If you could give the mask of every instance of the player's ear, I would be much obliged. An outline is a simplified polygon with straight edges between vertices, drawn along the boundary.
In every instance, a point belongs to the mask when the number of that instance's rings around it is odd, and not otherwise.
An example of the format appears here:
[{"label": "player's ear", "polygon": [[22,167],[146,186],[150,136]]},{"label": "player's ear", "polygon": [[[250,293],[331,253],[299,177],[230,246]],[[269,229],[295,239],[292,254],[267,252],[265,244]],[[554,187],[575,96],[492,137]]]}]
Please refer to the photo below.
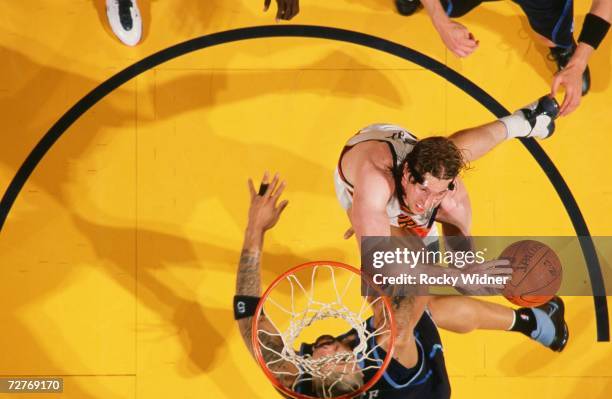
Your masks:
[{"label": "player's ear", "polygon": [[455,180],[453,179],[454,180],[450,182],[448,186],[448,189],[452,191],[454,191],[456,187]]},{"label": "player's ear", "polygon": [[407,181],[412,184],[422,184],[423,182],[419,175],[411,173],[409,173]]}]

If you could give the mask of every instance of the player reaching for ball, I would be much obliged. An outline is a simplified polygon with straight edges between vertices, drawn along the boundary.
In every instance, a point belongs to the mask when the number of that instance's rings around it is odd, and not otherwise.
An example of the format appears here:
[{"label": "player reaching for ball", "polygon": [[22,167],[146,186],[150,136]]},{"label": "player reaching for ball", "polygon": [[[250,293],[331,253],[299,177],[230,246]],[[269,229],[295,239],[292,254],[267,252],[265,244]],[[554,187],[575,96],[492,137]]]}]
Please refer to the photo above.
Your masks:
[{"label": "player reaching for ball", "polygon": [[[435,222],[440,222],[445,236],[469,236],[471,232],[471,209],[468,194],[459,177],[468,162],[478,159],[506,140],[518,137],[532,137],[544,139],[552,135],[559,109],[555,99],[545,96],[510,115],[485,125],[460,131],[448,137],[430,137],[420,141],[406,129],[390,124],[376,124],[368,126],[349,139],[342,151],[335,174],[335,184],[338,200],[347,213],[358,242],[365,236],[415,235],[424,239],[427,244],[438,239]],[[412,320],[418,320],[425,308],[429,308],[439,327],[457,332],[467,332],[477,328],[519,331],[555,351],[562,351],[566,344],[569,334],[564,318],[563,302],[557,297],[538,308],[522,308],[517,310],[467,297],[419,296],[415,302]],[[508,264],[491,262],[485,273]],[[449,267],[448,273],[462,273]]]},{"label": "player reaching for ball", "polygon": [[[287,200],[279,201],[285,185],[276,175],[271,182],[266,174],[257,193],[251,180],[249,180],[250,202],[248,221],[236,279],[236,295],[234,299],[234,313],[243,339],[250,352],[255,355],[253,335],[256,330],[261,353],[266,365],[281,385],[279,390],[295,397],[348,398],[362,386],[390,350],[389,337],[383,332],[387,322],[383,315],[380,301],[371,302],[373,315],[365,321],[363,328],[368,332],[366,342],[360,342],[360,336],[355,329],[336,337],[326,334],[320,336],[312,343],[302,343],[298,364],[314,363],[321,367],[321,371],[299,381],[295,380],[305,372],[286,359],[285,338],[265,312],[256,316],[256,308],[261,296],[261,276],[260,261],[265,233],[275,226],[287,205]],[[408,324],[414,297],[398,297],[393,300],[392,313],[397,322],[392,359],[383,376],[360,397],[382,399],[449,399],[450,389],[440,340],[435,324],[426,312],[417,322]],[[354,360],[354,350],[360,344],[365,347],[365,357]],[[254,329],[253,317],[258,317],[258,329]],[[327,387],[325,382],[333,379],[338,381]]]}]

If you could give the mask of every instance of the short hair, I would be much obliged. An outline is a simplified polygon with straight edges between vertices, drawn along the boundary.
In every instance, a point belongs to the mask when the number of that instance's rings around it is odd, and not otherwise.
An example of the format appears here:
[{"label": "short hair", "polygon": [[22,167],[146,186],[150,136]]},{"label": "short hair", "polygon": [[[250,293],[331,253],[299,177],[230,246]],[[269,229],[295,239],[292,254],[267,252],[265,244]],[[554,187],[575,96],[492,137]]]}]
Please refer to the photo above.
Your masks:
[{"label": "short hair", "polygon": [[340,371],[334,371],[322,378],[318,377],[313,377],[312,382],[313,391],[317,398],[330,398],[352,393],[362,387],[364,383],[363,374],[358,370],[355,371],[347,373]]},{"label": "short hair", "polygon": [[394,178],[396,195],[401,204],[405,205],[403,198],[405,194],[404,189],[401,183],[404,171],[407,169],[410,173],[412,182],[420,183],[424,183],[424,176],[428,173],[437,178],[447,180],[456,178],[462,170],[467,169],[467,164],[460,150],[449,138],[440,136],[435,136],[419,140],[399,165],[393,167],[392,171]]}]

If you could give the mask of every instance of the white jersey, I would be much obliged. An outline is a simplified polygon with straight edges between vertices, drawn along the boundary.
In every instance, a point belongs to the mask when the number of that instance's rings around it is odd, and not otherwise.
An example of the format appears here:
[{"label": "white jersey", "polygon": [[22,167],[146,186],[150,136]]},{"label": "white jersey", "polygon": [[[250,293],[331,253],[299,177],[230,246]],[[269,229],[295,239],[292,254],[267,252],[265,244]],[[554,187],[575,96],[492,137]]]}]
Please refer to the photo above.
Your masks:
[{"label": "white jersey", "polygon": [[[407,155],[411,152],[418,140],[415,136],[400,126],[389,124],[372,124],[361,130],[347,141],[342,151],[334,176],[337,197],[343,208],[347,210],[352,206],[353,186],[345,177],[342,171],[341,164],[343,155],[355,145],[368,141],[386,142],[389,146],[390,151],[393,158],[394,167],[398,168]],[[433,219],[434,215],[434,209],[429,210],[423,214],[419,215],[412,214],[407,207],[403,206],[394,194],[387,204],[386,210],[392,226],[403,228],[412,231],[421,237],[430,236],[438,236]]]}]

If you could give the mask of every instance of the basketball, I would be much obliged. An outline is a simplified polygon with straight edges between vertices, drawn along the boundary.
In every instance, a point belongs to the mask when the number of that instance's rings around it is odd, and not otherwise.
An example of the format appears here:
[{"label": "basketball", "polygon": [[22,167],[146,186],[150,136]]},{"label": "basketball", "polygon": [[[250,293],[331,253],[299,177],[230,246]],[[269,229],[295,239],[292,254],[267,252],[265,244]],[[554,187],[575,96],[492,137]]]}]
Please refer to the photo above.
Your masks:
[{"label": "basketball", "polygon": [[522,240],[509,245],[501,254],[499,258],[508,259],[513,270],[512,279],[504,288],[503,294],[511,303],[521,306],[532,307],[542,305],[551,299],[559,289],[562,281],[562,266],[557,254],[545,244],[534,240]]}]

